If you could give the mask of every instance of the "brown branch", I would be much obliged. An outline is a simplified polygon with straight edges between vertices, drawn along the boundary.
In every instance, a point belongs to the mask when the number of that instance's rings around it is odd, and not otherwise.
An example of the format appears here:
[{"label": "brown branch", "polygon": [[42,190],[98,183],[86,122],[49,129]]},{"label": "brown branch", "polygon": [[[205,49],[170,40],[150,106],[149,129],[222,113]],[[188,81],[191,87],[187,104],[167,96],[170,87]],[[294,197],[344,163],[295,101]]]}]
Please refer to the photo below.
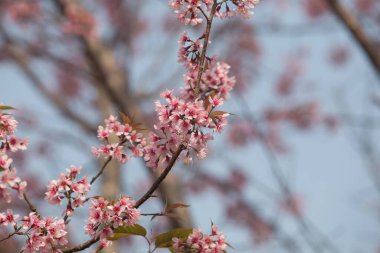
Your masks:
[{"label": "brown branch", "polygon": [[[86,57],[89,68],[93,73],[94,77],[94,84],[103,95],[107,101],[119,110],[134,118],[135,122],[142,122],[145,126],[146,118],[139,109],[136,97],[133,93],[131,88],[129,88],[128,80],[122,69],[118,64],[115,56],[112,50],[105,45],[100,38],[90,38],[79,36],[77,39],[82,45],[84,57]],[[173,203],[178,202],[178,198],[183,199],[183,196],[178,188],[180,187],[179,178],[174,179],[174,175],[170,175],[173,179],[171,180],[166,179],[161,185],[160,190],[163,196],[162,201],[173,202]],[[188,227],[191,222],[190,216],[186,213],[181,213],[182,221],[173,218],[171,219],[173,227]],[[60,13],[64,16],[65,14],[65,2],[61,0],[53,0]],[[155,182],[157,175],[152,173]],[[77,2],[70,3],[71,4],[81,4]]]},{"label": "brown branch", "polygon": [[102,167],[99,171],[96,176],[94,176],[90,182],[91,185],[95,182],[98,177],[104,172],[104,170],[108,164],[109,164],[112,159],[112,156],[109,156],[105,162]]},{"label": "brown branch", "polygon": [[[165,169],[157,179],[146,193],[136,202],[135,207],[136,209],[140,206],[150,198],[154,192],[160,185],[169,173],[170,172],[179,156],[184,149],[184,145],[181,145],[177,151],[173,156],[169,163]],[[99,241],[99,238],[93,238],[83,243],[78,245],[61,251],[65,253],[77,252],[86,249],[92,245]],[[111,159],[106,160],[109,162]],[[107,163],[106,161],[105,166]]]},{"label": "brown branch", "polygon": [[137,208],[139,207],[151,197],[155,190],[159,187],[162,182],[166,177],[169,173],[174,165],[177,159],[181,153],[185,148],[185,146],[181,144],[179,148],[173,156],[169,163],[165,169],[156,180],[150,188],[140,199],[136,201],[135,208]]},{"label": "brown branch", "polygon": [[214,0],[214,2],[210,12],[210,16],[207,18],[206,16],[207,24],[206,29],[204,35],[205,35],[203,43],[203,47],[202,51],[198,65],[199,66],[198,71],[197,81],[194,88],[195,88],[195,94],[198,95],[200,88],[200,84],[203,72],[204,72],[205,68],[204,64],[206,56],[207,47],[208,47],[212,23],[214,16],[215,15],[217,6],[218,6],[217,1]]},{"label": "brown branch", "polygon": [[64,253],[69,253],[76,252],[84,250],[88,248],[100,240],[100,238],[99,237],[95,237],[81,244],[74,246],[70,248],[64,249],[61,251]]},{"label": "brown branch", "polygon": [[374,46],[363,30],[363,28],[357,19],[341,4],[339,0],[326,0],[332,11],[340,20],[343,24],[350,32],[353,37],[359,44],[362,48],[366,56],[379,76],[380,78],[380,55],[378,50]]},{"label": "brown branch", "polygon": [[20,228],[15,229],[15,231],[4,238],[0,239],[0,242],[2,242],[6,240],[19,233],[19,232],[22,228],[22,226],[18,227]]},{"label": "brown branch", "polygon": [[23,197],[27,204],[29,208],[32,212],[38,213],[37,209],[36,208],[31,202],[27,196],[25,192],[23,195]]}]

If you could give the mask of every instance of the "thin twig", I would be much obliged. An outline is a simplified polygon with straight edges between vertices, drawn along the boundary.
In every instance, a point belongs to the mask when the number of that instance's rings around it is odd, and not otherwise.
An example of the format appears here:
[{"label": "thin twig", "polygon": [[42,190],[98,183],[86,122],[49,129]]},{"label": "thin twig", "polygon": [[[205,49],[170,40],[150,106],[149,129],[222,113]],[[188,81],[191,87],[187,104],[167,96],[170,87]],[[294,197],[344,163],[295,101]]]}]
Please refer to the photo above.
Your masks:
[{"label": "thin twig", "polygon": [[[112,156],[109,156],[99,171],[92,179],[90,182],[91,185],[102,175],[104,171],[107,166],[111,161],[112,160]],[[127,142],[127,139],[125,138],[123,139],[119,142],[115,148],[115,149],[124,144]]]},{"label": "thin twig", "polygon": [[6,237],[2,239],[0,239],[0,242],[2,242],[10,238],[14,235],[16,234],[21,230],[22,226],[20,226],[20,227],[16,229],[13,233],[10,234]]},{"label": "thin twig", "polygon": [[97,179],[97,178],[101,176],[104,171],[106,167],[110,162],[112,160],[112,156],[109,156],[105,162],[102,167],[96,175],[96,176],[93,177],[90,182],[91,186]]},{"label": "thin twig", "polygon": [[159,213],[142,213],[139,215],[144,216],[165,216],[165,213],[161,212]]},{"label": "thin twig", "polygon": [[23,197],[26,202],[28,206],[31,211],[36,213],[37,215],[38,213],[38,212],[36,208],[31,202],[27,196],[26,193],[23,193]]}]

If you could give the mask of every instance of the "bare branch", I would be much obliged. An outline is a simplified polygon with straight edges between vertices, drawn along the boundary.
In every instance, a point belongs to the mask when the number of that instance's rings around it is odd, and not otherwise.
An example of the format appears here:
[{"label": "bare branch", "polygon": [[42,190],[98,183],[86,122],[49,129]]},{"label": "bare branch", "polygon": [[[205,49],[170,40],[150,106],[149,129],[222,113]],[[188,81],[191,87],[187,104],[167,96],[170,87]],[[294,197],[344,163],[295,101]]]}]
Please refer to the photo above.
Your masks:
[{"label": "bare branch", "polygon": [[24,200],[27,202],[29,209],[33,212],[38,213],[36,208],[31,202],[28,198],[25,192],[23,195]]},{"label": "bare branch", "polygon": [[165,169],[156,180],[147,192],[136,202],[135,207],[136,208],[140,207],[143,203],[149,199],[157,188],[159,187],[162,182],[166,177],[169,173],[174,165],[177,159],[181,153],[185,148],[184,145],[180,145],[179,149],[177,151],[173,156],[169,163]]},{"label": "bare branch", "polygon": [[363,30],[363,28],[357,19],[341,4],[339,0],[326,0],[330,7],[333,13],[337,16],[350,32],[353,37],[359,44],[362,48],[368,59],[377,73],[380,78],[380,55],[378,50],[374,46]]}]

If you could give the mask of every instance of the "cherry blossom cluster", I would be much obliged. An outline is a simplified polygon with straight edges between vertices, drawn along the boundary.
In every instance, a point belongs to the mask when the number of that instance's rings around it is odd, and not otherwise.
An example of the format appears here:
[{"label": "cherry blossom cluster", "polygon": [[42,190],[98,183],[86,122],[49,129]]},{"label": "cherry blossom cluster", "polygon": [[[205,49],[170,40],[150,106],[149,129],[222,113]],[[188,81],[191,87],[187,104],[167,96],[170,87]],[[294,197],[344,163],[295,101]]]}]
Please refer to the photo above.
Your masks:
[{"label": "cherry blossom cluster", "polygon": [[184,62],[186,67],[191,68],[198,63],[203,45],[201,42],[204,38],[204,35],[194,41],[188,36],[186,32],[183,32],[180,38],[179,43],[180,47],[178,55],[178,62]]},{"label": "cherry blossom cluster", "polygon": [[49,182],[45,198],[49,203],[55,205],[59,205],[64,198],[68,199],[68,203],[66,213],[69,217],[75,209],[83,205],[84,201],[86,200],[86,196],[90,189],[90,185],[87,180],[86,176],[82,177],[81,179],[77,179],[78,173],[79,175],[81,171],[81,167],[71,166],[67,169],[67,173],[61,173],[59,180],[53,180]]},{"label": "cherry blossom cluster", "polygon": [[159,101],[156,102],[156,110],[159,122],[155,126],[156,132],[150,134],[150,138],[145,150],[144,158],[148,167],[155,169],[165,167],[179,148],[180,145],[184,145],[187,150],[185,157],[185,161],[190,162],[192,158],[189,151],[195,151],[198,158],[205,158],[207,151],[207,142],[213,138],[211,133],[204,133],[203,128],[210,129],[214,131],[220,131],[227,122],[226,119],[229,113],[219,112],[211,112],[214,108],[222,103],[220,100],[208,97],[204,100],[188,101],[177,97],[173,95],[173,91],[165,90],[160,96],[166,99],[166,104],[163,104]]},{"label": "cherry blossom cluster", "polygon": [[19,217],[19,215],[17,214],[13,214],[13,211],[10,209],[8,209],[6,213],[2,212],[1,214],[0,212],[0,225],[5,226],[12,225],[10,226],[15,226],[16,224],[16,222]]},{"label": "cherry blossom cluster", "polygon": [[[93,148],[92,153],[97,157],[103,156],[105,158],[111,157],[116,159],[122,163],[126,163],[130,157],[141,157],[143,153],[145,142],[143,135],[133,128],[130,124],[126,123],[122,123],[117,120],[117,118],[111,115],[108,119],[105,120],[105,127],[101,126],[98,127],[98,139],[106,143],[98,148]],[[132,152],[128,155],[124,149],[127,148]]]},{"label": "cherry blossom cluster", "polygon": [[123,226],[127,226],[131,225],[136,224],[140,216],[139,210],[135,208],[135,202],[131,197],[124,196],[114,202],[110,202],[102,198],[95,198],[91,200],[91,205],[89,209],[89,215],[87,224],[85,226],[85,232],[94,238],[98,237],[102,239],[113,236],[113,229]]},{"label": "cherry blossom cluster", "polygon": [[[208,96],[213,93],[213,99],[219,99],[221,103],[228,98],[231,91],[236,83],[235,77],[230,77],[229,74],[230,67],[227,63],[221,62],[216,62],[212,61],[209,66],[202,75],[199,85],[199,93],[204,96]],[[197,97],[195,97],[194,89],[197,83],[198,73],[198,69],[190,69],[184,77],[185,86],[181,93],[182,97],[188,100],[193,100]]]},{"label": "cherry blossom cluster", "polygon": [[258,0],[220,0],[222,1],[214,0],[170,0],[169,4],[176,14],[179,20],[187,25],[191,25],[194,26],[202,23],[203,19],[202,15],[205,15],[205,10],[210,11],[214,4],[216,8],[215,11],[215,15],[221,18],[226,17],[239,15],[243,15],[244,17],[248,17],[252,14],[252,10],[258,2]]},{"label": "cherry blossom cluster", "polygon": [[13,214],[12,210],[8,209],[6,213],[0,213],[0,225],[7,226],[12,226],[17,232],[17,234],[25,236],[27,238],[26,242],[26,246],[20,252],[34,253],[38,252],[45,253],[51,253],[49,252],[58,253],[62,252],[57,248],[67,244],[67,240],[66,236],[67,232],[65,229],[65,224],[63,219],[48,218],[42,217],[38,214],[34,212],[30,213],[21,220],[21,224],[18,224],[19,215]]},{"label": "cherry blossom cluster", "polygon": [[65,223],[63,219],[58,219],[50,217],[46,218],[42,218],[37,214],[32,212],[28,216],[24,216],[22,228],[26,230],[25,235],[27,235],[27,245],[23,248],[21,252],[33,253],[37,252],[46,253],[54,252],[52,253],[59,253],[62,251],[58,247],[66,245],[68,242],[66,235],[67,235],[67,231],[65,229]]},{"label": "cherry blossom cluster", "polygon": [[13,153],[19,150],[24,150],[27,148],[28,140],[15,137],[14,134],[16,132],[18,123],[11,114],[4,113],[0,109],[0,199],[4,200],[8,203],[12,202],[11,196],[10,189],[16,190],[18,192],[19,198],[22,198],[24,192],[27,185],[26,181],[22,181],[16,174],[16,169],[12,167],[13,159],[9,156]]},{"label": "cherry blossom cluster", "polygon": [[173,246],[174,252],[178,253],[183,252],[206,253],[220,253],[224,252],[227,245],[223,234],[219,232],[218,228],[214,225],[212,225],[212,231],[210,235],[204,234],[198,229],[194,229],[190,235],[185,239],[173,238]]},{"label": "cherry blossom cluster", "polygon": [[225,1],[222,1],[220,6],[217,11],[217,16],[222,17],[227,17],[232,16],[241,15],[244,17],[248,17],[252,15],[254,13],[250,10],[252,10],[259,1],[259,0],[229,0]]},{"label": "cherry blossom cluster", "polygon": [[187,25],[189,24],[193,26],[194,26],[201,23],[202,22],[202,18],[200,17],[201,13],[201,9],[204,5],[208,9],[210,9],[213,3],[213,0],[171,0],[169,3],[170,7],[174,10],[177,15],[179,20]]},{"label": "cherry blossom cluster", "polygon": [[21,181],[21,180],[16,174],[16,170],[17,169],[13,168],[12,169],[8,169],[4,170],[0,176],[0,199],[9,203],[12,201],[11,194],[9,189],[12,189],[18,192],[18,196],[21,200],[26,189],[27,183],[26,181]]}]

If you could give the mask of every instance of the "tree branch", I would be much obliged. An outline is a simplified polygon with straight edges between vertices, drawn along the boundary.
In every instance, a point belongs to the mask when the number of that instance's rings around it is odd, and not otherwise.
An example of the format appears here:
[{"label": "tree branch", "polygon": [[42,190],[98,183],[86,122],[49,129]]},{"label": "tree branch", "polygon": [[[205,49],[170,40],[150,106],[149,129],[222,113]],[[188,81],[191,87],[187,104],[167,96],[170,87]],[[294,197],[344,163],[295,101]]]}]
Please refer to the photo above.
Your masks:
[{"label": "tree branch", "polygon": [[213,19],[216,12],[217,4],[218,6],[217,1],[214,0],[214,2],[210,12],[210,16],[207,18],[206,16],[207,23],[206,30],[205,30],[202,53],[201,52],[200,60],[198,64],[198,72],[197,81],[194,88],[195,88],[195,94],[198,95],[200,88],[200,83],[204,70],[204,64],[206,56],[206,53],[209,42],[209,40],[211,29]]},{"label": "tree branch", "polygon": [[179,149],[177,151],[173,156],[169,163],[165,169],[156,180],[147,192],[138,200],[137,201],[135,205],[135,209],[139,207],[151,197],[155,190],[159,187],[162,182],[166,177],[169,173],[174,165],[177,159],[181,153],[185,148],[185,146],[184,145],[180,145]]},{"label": "tree branch", "polygon": [[69,253],[81,251],[86,249],[90,247],[94,244],[100,240],[100,238],[96,237],[97,238],[93,238],[83,243],[73,247],[62,250],[63,253]]},{"label": "tree branch", "polygon": [[91,179],[90,184],[92,185],[96,180],[104,171],[104,170],[108,164],[109,164],[112,159],[112,156],[109,156],[105,162],[102,167],[99,171],[96,176],[95,176]]},{"label": "tree branch", "polygon": [[340,20],[343,24],[350,32],[353,37],[359,44],[362,48],[366,56],[376,71],[380,78],[380,55],[378,50],[374,46],[366,35],[361,25],[357,19],[341,4],[339,0],[326,0],[332,11]]},{"label": "tree branch", "polygon": [[[136,202],[135,207],[136,208],[137,208],[147,201],[152,195],[169,173],[170,172],[179,156],[184,149],[184,145],[180,145],[179,149],[177,151],[173,156],[169,163],[165,169],[157,179],[146,193]],[[77,252],[88,248],[92,245],[99,241],[99,238],[93,238],[83,243],[73,247],[63,250],[61,252],[66,253]],[[106,160],[109,162],[111,159]],[[105,166],[107,163],[106,161]]]},{"label": "tree branch", "polygon": [[36,208],[31,202],[28,198],[25,192],[23,195],[23,197],[27,204],[29,208],[32,212],[38,213]]}]

